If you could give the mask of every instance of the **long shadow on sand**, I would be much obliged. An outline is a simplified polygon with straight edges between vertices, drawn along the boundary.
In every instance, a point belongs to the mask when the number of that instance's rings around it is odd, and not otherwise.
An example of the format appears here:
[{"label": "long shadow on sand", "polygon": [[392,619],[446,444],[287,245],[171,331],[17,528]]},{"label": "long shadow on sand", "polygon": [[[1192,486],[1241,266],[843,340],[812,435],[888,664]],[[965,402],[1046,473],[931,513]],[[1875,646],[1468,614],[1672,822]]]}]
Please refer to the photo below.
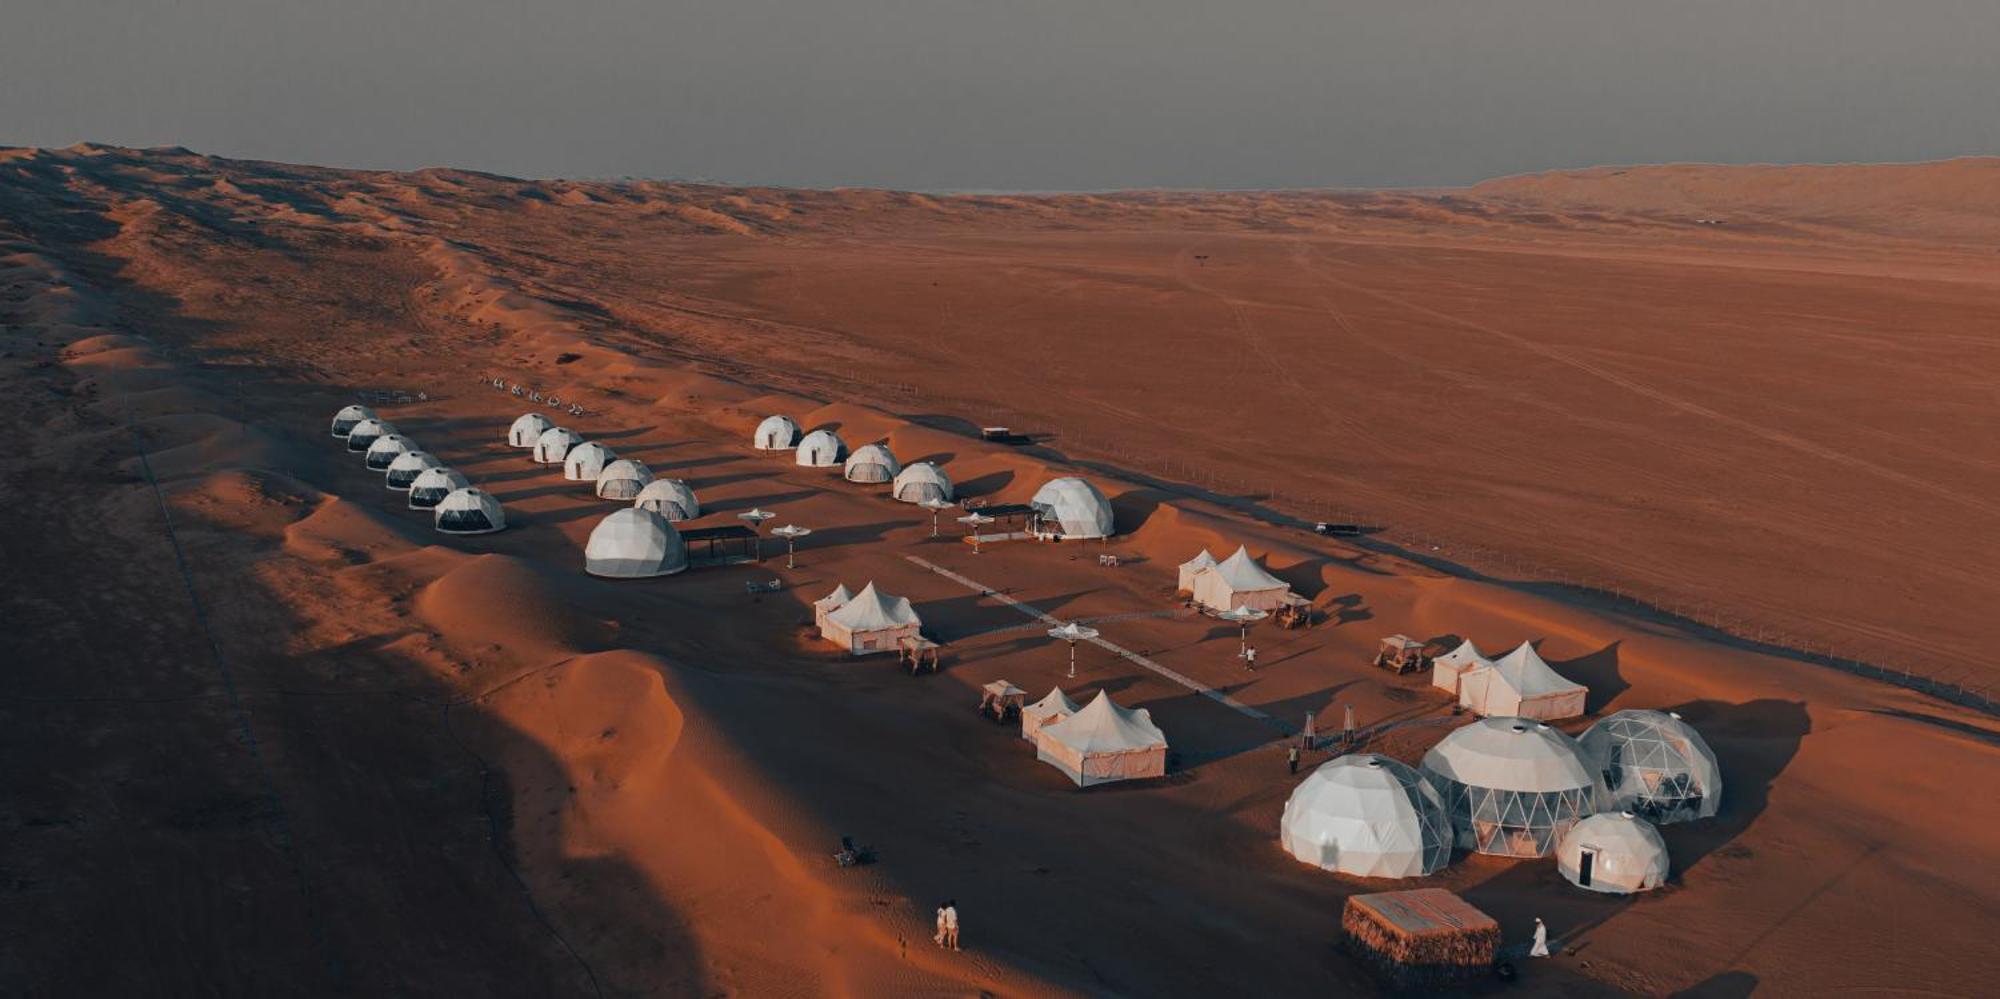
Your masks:
[{"label": "long shadow on sand", "polygon": [[1717,815],[1710,819],[1662,826],[1660,830],[1669,843],[1675,881],[1711,853],[1721,849],[1735,849],[1728,844],[1752,824],[1767,806],[1770,787],[1796,754],[1802,740],[1811,730],[1811,719],[1804,702],[1775,699],[1762,699],[1741,704],[1705,700],[1685,703],[1674,709],[1701,733],[1718,758],[1723,784],[1723,800]]},{"label": "long shadow on sand", "polygon": [[1574,659],[1550,662],[1550,665],[1561,675],[1588,687],[1586,713],[1595,715],[1630,687],[1621,676],[1619,665],[1620,641],[1614,640],[1602,649]]}]

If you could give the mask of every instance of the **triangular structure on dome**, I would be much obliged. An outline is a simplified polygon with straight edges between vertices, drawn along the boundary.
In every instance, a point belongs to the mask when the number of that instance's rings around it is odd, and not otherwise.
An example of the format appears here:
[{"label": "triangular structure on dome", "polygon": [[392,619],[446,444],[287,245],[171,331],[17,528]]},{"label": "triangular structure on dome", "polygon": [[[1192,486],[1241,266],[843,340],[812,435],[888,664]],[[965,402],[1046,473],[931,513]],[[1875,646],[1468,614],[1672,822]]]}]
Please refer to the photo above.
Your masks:
[{"label": "triangular structure on dome", "polygon": [[1081,787],[1117,781],[1164,776],[1168,744],[1163,732],[1152,722],[1148,710],[1119,708],[1110,698],[1107,691],[1100,691],[1096,698],[1068,718],[1042,726],[1036,734],[1037,758],[1054,766]]}]

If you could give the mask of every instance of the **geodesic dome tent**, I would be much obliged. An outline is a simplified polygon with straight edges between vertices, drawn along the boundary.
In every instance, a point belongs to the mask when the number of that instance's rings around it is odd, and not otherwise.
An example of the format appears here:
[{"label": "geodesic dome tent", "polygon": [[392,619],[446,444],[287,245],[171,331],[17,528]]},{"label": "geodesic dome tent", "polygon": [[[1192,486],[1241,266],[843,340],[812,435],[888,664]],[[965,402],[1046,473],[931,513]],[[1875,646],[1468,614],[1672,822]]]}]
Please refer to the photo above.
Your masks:
[{"label": "geodesic dome tent", "polygon": [[556,427],[554,422],[542,414],[530,411],[518,417],[510,427],[508,434],[508,445],[518,448],[534,448],[542,434]]},{"label": "geodesic dome tent", "polygon": [[756,449],[770,451],[791,449],[797,445],[801,436],[799,426],[791,418],[781,415],[772,415],[760,422],[753,434],[753,445]]},{"label": "geodesic dome tent", "polygon": [[570,449],[584,443],[584,439],[578,434],[566,428],[554,427],[543,432],[536,440],[532,453],[533,461],[543,464],[561,464]]},{"label": "geodesic dome tent", "polygon": [[604,466],[595,480],[595,493],[600,498],[615,500],[636,500],[646,486],[652,482],[651,470],[642,462],[631,459],[618,459]]},{"label": "geodesic dome tent", "polygon": [[1148,710],[1119,708],[1104,690],[1094,700],[1067,718],[1042,725],[1036,734],[1037,758],[1055,767],[1081,787],[1123,780],[1164,776],[1168,744],[1163,732],[1152,722]]},{"label": "geodesic dome tent", "polygon": [[489,494],[475,487],[468,486],[449,492],[433,509],[435,529],[442,533],[467,535],[497,532],[505,528],[504,512],[499,502]]},{"label": "geodesic dome tent", "polygon": [[1464,640],[1453,651],[1432,659],[1433,671],[1432,685],[1456,695],[1460,689],[1460,676],[1477,669],[1493,667],[1494,662],[1481,654],[1471,640]]},{"label": "geodesic dome tent", "polygon": [[796,447],[796,465],[808,467],[831,467],[840,465],[847,455],[846,445],[837,434],[830,430],[820,429],[806,435]]},{"label": "geodesic dome tent", "polygon": [[1038,512],[1042,531],[1074,539],[1108,538],[1114,533],[1114,515],[1109,502],[1095,486],[1082,478],[1066,477],[1048,481],[1031,497],[1030,504]]},{"label": "geodesic dome tent", "polygon": [[671,522],[652,510],[631,507],[614,511],[593,528],[585,546],[585,571],[593,575],[611,578],[645,578],[672,574],[685,570],[688,565],[685,545]]},{"label": "geodesic dome tent", "polygon": [[616,454],[608,446],[592,441],[586,441],[573,447],[566,452],[563,459],[564,475],[566,480],[594,482],[605,466],[617,460]]},{"label": "geodesic dome tent", "polygon": [[1217,564],[1217,561],[1205,547],[1193,558],[1179,565],[1178,570],[1178,592],[1192,592],[1194,576],[1202,570]]},{"label": "geodesic dome tent", "polygon": [[864,483],[890,483],[901,470],[900,464],[888,447],[881,443],[863,445],[845,460],[842,476],[849,481]]},{"label": "geodesic dome tent", "polygon": [[640,490],[633,503],[636,507],[653,511],[674,522],[694,519],[700,516],[700,505],[694,491],[685,481],[677,479],[659,479],[648,483]]},{"label": "geodesic dome tent", "polygon": [[1027,705],[1021,710],[1021,738],[1034,743],[1037,734],[1043,726],[1055,723],[1074,715],[1080,707],[1058,687],[1053,687],[1049,694],[1033,704]]},{"label": "geodesic dome tent", "polygon": [[1581,716],[1584,712],[1588,689],[1557,674],[1539,655],[1530,643],[1525,642],[1489,666],[1462,672],[1458,678],[1460,704],[1484,717],[1523,717],[1541,720],[1555,720]]},{"label": "geodesic dome tent", "polygon": [[428,453],[420,450],[408,450],[397,456],[387,467],[385,474],[385,484],[388,489],[399,491],[407,491],[416,478],[425,470],[442,465],[440,461]]},{"label": "geodesic dome tent", "polygon": [[1610,806],[1627,810],[1660,825],[1711,817],[1720,809],[1722,782],[1717,758],[1698,731],[1675,713],[1646,710],[1622,710],[1599,721],[1580,736],[1579,745],[1587,765],[1600,777],[1607,791]]},{"label": "geodesic dome tent", "polygon": [[1241,607],[1250,607],[1258,610],[1275,611],[1294,600],[1289,584],[1269,573],[1248,554],[1247,547],[1239,546],[1238,551],[1226,559],[1196,571],[1191,577],[1191,592],[1196,603],[1215,611],[1226,611]]},{"label": "geodesic dome tent", "polygon": [[346,435],[347,449],[352,452],[366,452],[380,437],[397,432],[393,424],[378,418],[367,418],[352,426]]},{"label": "geodesic dome tent", "polygon": [[1455,839],[1449,815],[1435,788],[1415,769],[1396,760],[1374,754],[1351,754],[1330,760],[1313,771],[1292,793],[1281,818],[1280,838],[1283,848],[1299,860],[1328,870],[1366,877],[1415,877],[1435,873],[1450,861]]},{"label": "geodesic dome tent", "polygon": [[821,629],[823,637],[854,655],[897,651],[900,639],[921,635],[921,620],[907,598],[886,596],[871,582],[848,600],[829,610],[822,617]]},{"label": "geodesic dome tent", "polygon": [[1571,825],[1602,807],[1603,789],[1597,777],[1588,769],[1574,740],[1548,726],[1523,717],[1485,718],[1452,732],[1424,756],[1421,769],[1437,790],[1451,815],[1458,845],[1483,853],[1519,857],[1547,856]]},{"label": "geodesic dome tent", "polygon": [[372,470],[385,471],[397,457],[409,451],[418,450],[418,445],[411,439],[396,433],[389,433],[377,438],[369,447],[364,456],[366,467]]},{"label": "geodesic dome tent", "polygon": [[360,405],[346,405],[336,412],[331,422],[331,436],[338,438],[346,438],[354,427],[365,420],[375,419],[375,413],[368,407]]},{"label": "geodesic dome tent", "polygon": [[470,486],[469,480],[463,475],[449,468],[436,465],[419,473],[409,487],[409,507],[413,509],[434,509],[449,493]]},{"label": "geodesic dome tent", "polygon": [[1670,859],[1666,843],[1656,828],[1630,811],[1598,813],[1578,821],[1560,840],[1556,853],[1558,871],[1573,884],[1591,891],[1614,894],[1628,894],[1662,887],[1669,875]]},{"label": "geodesic dome tent", "polygon": [[955,495],[953,485],[948,476],[938,465],[927,461],[921,461],[905,467],[895,476],[892,486],[892,494],[895,499],[909,503],[921,503],[931,499],[941,502],[951,502]]}]

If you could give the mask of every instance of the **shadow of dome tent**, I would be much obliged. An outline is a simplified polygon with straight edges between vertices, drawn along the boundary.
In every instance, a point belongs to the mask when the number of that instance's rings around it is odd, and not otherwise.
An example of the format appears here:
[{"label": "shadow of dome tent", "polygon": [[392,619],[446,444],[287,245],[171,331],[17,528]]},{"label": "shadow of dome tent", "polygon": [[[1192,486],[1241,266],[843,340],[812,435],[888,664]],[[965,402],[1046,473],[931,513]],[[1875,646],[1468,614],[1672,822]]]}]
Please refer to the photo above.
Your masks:
[{"label": "shadow of dome tent", "polygon": [[896,500],[909,503],[920,503],[930,500],[947,503],[954,500],[953,486],[948,476],[939,465],[926,461],[920,461],[904,468],[894,477],[891,493]]},{"label": "shadow of dome tent", "polygon": [[1604,783],[1611,807],[1628,810],[1649,821],[1666,824],[1711,817],[1720,809],[1722,782],[1718,760],[1700,733],[1677,713],[1648,710],[1623,710],[1600,720],[1578,739],[1583,758]]},{"label": "shadow of dome tent", "polygon": [[1442,869],[1451,859],[1455,838],[1450,817],[1436,789],[1413,767],[1377,754],[1355,754],[1336,758],[1318,767],[1291,793],[1280,819],[1280,843],[1297,860],[1331,871],[1366,877],[1396,878],[1424,876]]},{"label": "shadow of dome tent", "polygon": [[617,455],[609,447],[594,441],[587,441],[576,445],[566,452],[563,459],[564,479],[571,481],[594,482],[606,465],[617,460]]},{"label": "shadow of dome tent", "polygon": [[444,498],[454,491],[468,487],[470,483],[464,475],[448,467],[437,466],[423,470],[412,482],[409,489],[409,508],[414,509],[432,509],[439,505]]},{"label": "shadow of dome tent", "polygon": [[1107,538],[1114,534],[1114,517],[1110,503],[1096,487],[1086,480],[1076,477],[1064,477],[1049,481],[1039,488],[1029,502],[1039,516],[1042,530],[1072,539],[1088,539]]},{"label": "shadow of dome tent", "polygon": [[441,466],[442,462],[427,452],[419,450],[408,450],[396,456],[385,470],[385,484],[388,489],[398,491],[407,491],[418,476],[425,470]]},{"label": "shadow of dome tent", "polygon": [[1667,881],[1670,864],[1667,846],[1656,827],[1628,811],[1599,813],[1580,820],[1563,836],[1556,851],[1557,867],[1562,876],[1578,887],[1606,894],[1627,894],[1657,889]]},{"label": "shadow of dome tent", "polygon": [[435,529],[443,534],[470,535],[492,533],[505,529],[506,520],[501,504],[489,494],[475,487],[463,487],[448,493],[433,509]]},{"label": "shadow of dome tent", "polygon": [[390,422],[376,418],[371,418],[363,420],[351,427],[345,438],[349,452],[365,452],[382,436],[395,433],[396,429]]},{"label": "shadow of dome tent", "polygon": [[889,448],[883,444],[876,443],[862,446],[846,459],[843,468],[843,477],[850,482],[877,484],[891,482],[901,470],[901,466]]},{"label": "shadow of dome tent", "polygon": [[635,459],[619,459],[606,464],[595,479],[595,493],[599,498],[622,501],[636,500],[646,486],[653,481],[652,473],[646,464]]},{"label": "shadow of dome tent", "polygon": [[613,511],[593,528],[585,546],[585,571],[592,575],[609,578],[647,578],[679,573],[688,567],[687,551],[678,531],[666,518],[648,509],[632,507]]},{"label": "shadow of dome tent", "polygon": [[553,421],[542,414],[530,411],[518,417],[510,427],[508,434],[508,445],[518,448],[530,449],[535,447],[542,434],[556,427]]},{"label": "shadow of dome tent", "polygon": [[575,432],[563,427],[552,427],[541,434],[536,440],[533,450],[533,461],[542,464],[561,464],[569,450],[585,442],[583,438]]},{"label": "shadow of dome tent", "polygon": [[797,423],[787,416],[781,415],[771,415],[761,421],[753,433],[753,447],[758,450],[771,451],[788,450],[798,446],[800,435],[800,429]]},{"label": "shadow of dome tent", "polygon": [[695,492],[683,479],[658,479],[646,484],[633,499],[635,507],[652,511],[674,522],[696,519],[701,515],[701,507]]},{"label": "shadow of dome tent", "polygon": [[804,467],[832,467],[840,465],[847,456],[847,446],[835,432],[824,428],[807,434],[796,448],[795,463]]},{"label": "shadow of dome tent", "polygon": [[400,434],[390,433],[376,439],[369,447],[364,456],[364,461],[367,468],[378,471],[385,471],[401,454],[418,449],[416,442]]},{"label": "shadow of dome tent", "polygon": [[331,422],[331,436],[345,439],[356,425],[364,421],[375,419],[376,414],[368,407],[352,403],[338,410]]},{"label": "shadow of dome tent", "polygon": [[1458,845],[1481,853],[1518,857],[1547,856],[1572,824],[1602,807],[1603,787],[1585,763],[1575,741],[1559,731],[1527,718],[1486,718],[1453,731],[1424,755],[1421,768],[1450,810]]}]

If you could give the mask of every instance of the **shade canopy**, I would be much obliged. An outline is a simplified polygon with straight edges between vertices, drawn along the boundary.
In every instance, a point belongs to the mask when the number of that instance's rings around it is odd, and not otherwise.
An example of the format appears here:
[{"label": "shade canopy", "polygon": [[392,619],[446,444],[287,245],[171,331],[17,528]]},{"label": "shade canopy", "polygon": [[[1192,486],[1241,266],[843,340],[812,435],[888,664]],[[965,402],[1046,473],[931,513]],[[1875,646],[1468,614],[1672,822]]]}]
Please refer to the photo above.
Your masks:
[{"label": "shade canopy", "polygon": [[1040,518],[1042,529],[1072,539],[1106,538],[1114,534],[1114,515],[1109,502],[1095,486],[1082,478],[1064,477],[1045,483],[1030,500]]},{"label": "shade canopy", "polygon": [[656,479],[644,486],[635,497],[634,504],[638,507],[651,510],[675,522],[696,519],[702,512],[695,492],[689,484],[680,479]]},{"label": "shade canopy", "polygon": [[540,464],[561,464],[569,450],[585,442],[580,435],[566,428],[554,427],[543,432],[537,439],[533,449],[533,459]]},{"label": "shade canopy", "polygon": [[1328,870],[1366,877],[1414,877],[1432,874],[1449,863],[1455,839],[1448,811],[1436,790],[1417,770],[1397,760],[1374,754],[1351,754],[1333,759],[1314,770],[1293,792],[1281,816],[1280,837],[1282,847],[1299,860]]},{"label": "shade canopy", "polygon": [[408,450],[396,456],[387,467],[385,471],[385,484],[390,490],[406,491],[422,472],[430,468],[441,466],[442,462],[426,452],[419,450]]},{"label": "shade canopy", "polygon": [[529,412],[518,417],[510,427],[508,434],[508,445],[518,448],[534,448],[542,434],[555,427],[554,422],[541,413]]},{"label": "shade canopy", "polygon": [[1074,715],[1080,707],[1057,686],[1041,699],[1023,708],[1022,713],[1021,737],[1031,742],[1035,741],[1037,733],[1045,725],[1059,721]]},{"label": "shade canopy", "polygon": [[442,466],[429,468],[419,473],[410,485],[408,502],[411,509],[434,509],[449,493],[470,486],[469,481],[463,474]]},{"label": "shade canopy", "polygon": [[1628,811],[1599,813],[1580,820],[1562,837],[1556,852],[1558,872],[1573,884],[1588,890],[1612,894],[1627,894],[1655,889],[1665,884],[1670,868],[1669,852],[1663,837],[1652,824]]},{"label": "shade canopy", "polygon": [[890,483],[901,470],[900,463],[885,444],[875,443],[862,446],[846,459],[843,468],[843,476],[849,481],[865,483]]},{"label": "shade canopy", "polygon": [[441,533],[467,535],[497,532],[504,529],[506,522],[501,504],[489,494],[475,487],[469,486],[453,490],[433,507],[435,529]]},{"label": "shade canopy", "polygon": [[1178,590],[1184,592],[1192,592],[1194,576],[1202,570],[1217,564],[1217,561],[1205,547],[1193,558],[1181,564],[1178,568]]},{"label": "shade canopy", "polygon": [[1525,642],[1487,667],[1461,673],[1458,679],[1460,704],[1481,715],[1492,717],[1524,717],[1542,720],[1553,720],[1581,716],[1584,712],[1588,689],[1557,674],[1539,655],[1529,642]]},{"label": "shade canopy", "polygon": [[1246,547],[1241,547],[1228,558],[1193,573],[1191,590],[1196,602],[1213,610],[1224,611],[1244,607],[1273,612],[1293,600],[1289,585],[1268,572],[1249,555]]},{"label": "shade canopy", "polygon": [[1470,639],[1463,641],[1453,650],[1433,660],[1433,686],[1457,694],[1460,689],[1460,677],[1465,673],[1478,669],[1492,667],[1493,661],[1482,655]]},{"label": "shade canopy", "polygon": [[594,482],[605,466],[618,459],[614,451],[606,445],[593,441],[586,441],[571,448],[565,455],[563,461],[565,480]]},{"label": "shade canopy", "polygon": [[1164,776],[1168,744],[1163,732],[1152,722],[1148,710],[1117,707],[1106,691],[1100,691],[1097,697],[1069,717],[1042,726],[1036,734],[1037,758],[1056,767],[1080,787],[1123,780]]},{"label": "shade canopy", "polygon": [[336,412],[331,423],[331,436],[345,439],[355,426],[365,420],[373,420],[376,414],[368,407],[356,404],[343,407]]},{"label": "shade canopy", "polygon": [[403,453],[418,449],[416,442],[400,434],[390,433],[377,438],[369,447],[365,453],[365,463],[368,468],[379,471],[385,471],[394,460]]},{"label": "shade canopy", "polygon": [[920,461],[905,467],[894,478],[892,488],[894,499],[909,503],[919,503],[930,501],[949,503],[955,498],[954,487],[949,477],[941,467],[932,462]]},{"label": "shade canopy", "polygon": [[650,469],[642,462],[632,459],[619,459],[606,464],[595,479],[595,493],[599,498],[623,501],[635,500],[652,480]]},{"label": "shade canopy", "polygon": [[759,450],[787,450],[796,446],[799,441],[800,429],[797,423],[787,416],[781,415],[772,415],[761,421],[753,433],[753,446]]},{"label": "shade canopy", "polygon": [[822,634],[829,641],[856,655],[894,651],[901,639],[921,635],[921,620],[908,599],[883,594],[872,581],[849,599],[824,613],[822,621]]},{"label": "shade canopy", "polygon": [[687,568],[688,560],[684,543],[671,522],[653,511],[632,507],[614,511],[593,528],[585,547],[585,571],[593,575],[611,578],[647,578],[677,573]]},{"label": "shade canopy", "polygon": [[847,456],[846,445],[837,434],[830,430],[820,429],[806,435],[797,446],[795,459],[796,465],[810,467],[838,467]]},{"label": "shade canopy", "polygon": [[1485,718],[1450,733],[1424,756],[1421,769],[1440,794],[1451,813],[1459,845],[1485,853],[1512,856],[1545,856],[1575,821],[1600,809],[1603,798],[1602,786],[1586,765],[1574,740],[1547,725],[1525,718]]},{"label": "shade canopy", "polygon": [[1585,762],[1602,779],[1610,799],[1610,806],[1635,812],[1639,817],[1661,824],[1707,818],[1718,813],[1723,784],[1717,757],[1697,730],[1677,714],[1650,710],[1622,710],[1599,721],[1578,739]]}]

